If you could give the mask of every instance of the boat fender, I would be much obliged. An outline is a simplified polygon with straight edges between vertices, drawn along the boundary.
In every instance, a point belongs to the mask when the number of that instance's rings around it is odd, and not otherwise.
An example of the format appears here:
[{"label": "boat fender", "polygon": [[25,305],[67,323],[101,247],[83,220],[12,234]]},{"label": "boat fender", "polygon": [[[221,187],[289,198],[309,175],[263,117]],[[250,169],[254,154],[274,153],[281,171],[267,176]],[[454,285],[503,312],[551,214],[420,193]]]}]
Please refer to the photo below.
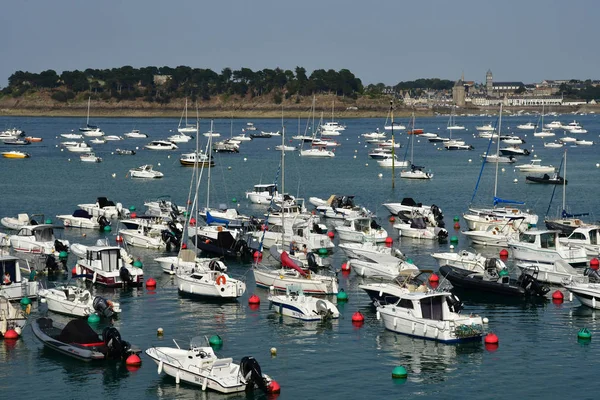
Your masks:
[{"label": "boat fender", "polygon": [[217,285],[225,285],[226,283],[226,279],[225,275],[219,275],[216,280]]}]

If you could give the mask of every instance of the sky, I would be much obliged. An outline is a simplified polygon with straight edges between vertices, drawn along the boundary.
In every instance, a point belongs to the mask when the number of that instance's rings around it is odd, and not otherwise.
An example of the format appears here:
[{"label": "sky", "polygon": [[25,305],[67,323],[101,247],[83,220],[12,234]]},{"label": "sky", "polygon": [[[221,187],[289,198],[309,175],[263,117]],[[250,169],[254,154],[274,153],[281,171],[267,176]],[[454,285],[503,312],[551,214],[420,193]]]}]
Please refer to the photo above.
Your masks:
[{"label": "sky", "polygon": [[4,1],[0,15],[0,87],[7,86],[9,76],[18,70],[38,73],[48,69],[57,71],[114,68],[129,65],[134,67],[157,66],[208,68],[220,73],[223,68],[290,69],[301,66],[311,72],[316,69],[348,69],[361,79],[364,85],[381,82],[387,85],[420,78],[438,78],[456,80],[464,73],[465,80],[484,82],[487,69],[492,70],[495,81],[519,81],[531,83],[547,79],[600,79],[600,53],[596,42],[600,8],[595,0],[507,0],[499,1],[463,0],[424,0],[414,1],[392,0],[298,0],[129,0],[125,1],[37,0]]}]

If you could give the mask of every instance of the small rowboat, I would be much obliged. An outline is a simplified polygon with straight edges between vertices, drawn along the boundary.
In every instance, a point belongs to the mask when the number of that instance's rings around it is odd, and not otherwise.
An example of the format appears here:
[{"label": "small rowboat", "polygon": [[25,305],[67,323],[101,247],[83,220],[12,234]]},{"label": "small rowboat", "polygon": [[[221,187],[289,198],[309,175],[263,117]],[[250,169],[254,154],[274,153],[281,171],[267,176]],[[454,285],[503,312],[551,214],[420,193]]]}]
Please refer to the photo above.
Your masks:
[{"label": "small rowboat", "polygon": [[27,136],[29,137],[25,137],[25,141],[30,142],[28,143],[38,142],[42,142],[43,139],[39,137],[35,137]]}]

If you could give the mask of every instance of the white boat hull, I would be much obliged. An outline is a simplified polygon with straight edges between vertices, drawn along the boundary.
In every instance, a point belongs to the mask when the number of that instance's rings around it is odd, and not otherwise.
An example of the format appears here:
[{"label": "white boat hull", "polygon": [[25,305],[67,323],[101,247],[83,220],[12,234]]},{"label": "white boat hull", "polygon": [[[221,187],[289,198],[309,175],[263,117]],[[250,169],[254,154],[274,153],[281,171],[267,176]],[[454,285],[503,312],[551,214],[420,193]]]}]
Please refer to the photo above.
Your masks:
[{"label": "white boat hull", "polygon": [[310,279],[305,278],[300,276],[298,272],[293,270],[269,270],[261,268],[255,268],[253,270],[256,283],[259,286],[268,288],[272,287],[278,291],[286,291],[287,286],[291,284],[300,285],[304,293],[325,295],[338,293],[338,285],[337,278],[333,277],[329,277],[313,274]]}]

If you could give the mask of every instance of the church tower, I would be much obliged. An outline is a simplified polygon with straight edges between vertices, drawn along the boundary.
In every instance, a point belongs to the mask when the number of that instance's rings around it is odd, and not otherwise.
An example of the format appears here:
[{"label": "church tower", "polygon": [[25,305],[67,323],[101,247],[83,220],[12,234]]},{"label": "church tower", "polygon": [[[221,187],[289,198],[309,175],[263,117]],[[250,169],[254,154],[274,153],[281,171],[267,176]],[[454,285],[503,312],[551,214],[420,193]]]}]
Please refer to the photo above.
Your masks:
[{"label": "church tower", "polygon": [[487,95],[490,96],[492,95],[493,89],[493,78],[492,71],[490,70],[488,70],[486,74],[486,87]]}]

